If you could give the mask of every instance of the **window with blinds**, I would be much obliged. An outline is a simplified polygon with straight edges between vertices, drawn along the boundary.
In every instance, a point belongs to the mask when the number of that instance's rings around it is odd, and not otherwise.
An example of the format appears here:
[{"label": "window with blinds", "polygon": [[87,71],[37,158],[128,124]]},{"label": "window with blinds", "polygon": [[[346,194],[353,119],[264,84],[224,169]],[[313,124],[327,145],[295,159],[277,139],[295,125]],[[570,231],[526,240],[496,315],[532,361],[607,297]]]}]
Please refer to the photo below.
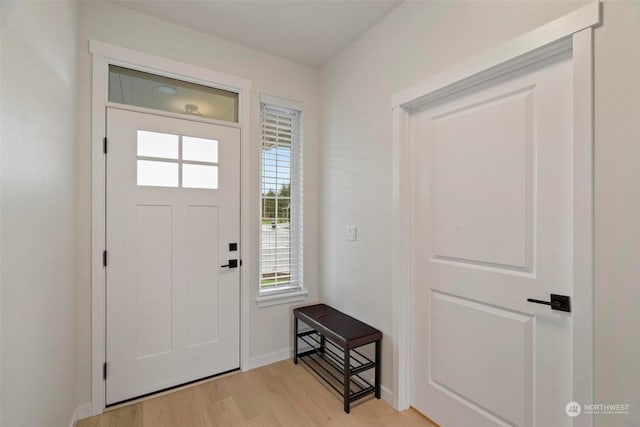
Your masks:
[{"label": "window with blinds", "polygon": [[261,213],[260,236],[260,293],[282,292],[302,289],[302,260],[303,256],[302,213],[302,162],[301,111],[261,103]]}]

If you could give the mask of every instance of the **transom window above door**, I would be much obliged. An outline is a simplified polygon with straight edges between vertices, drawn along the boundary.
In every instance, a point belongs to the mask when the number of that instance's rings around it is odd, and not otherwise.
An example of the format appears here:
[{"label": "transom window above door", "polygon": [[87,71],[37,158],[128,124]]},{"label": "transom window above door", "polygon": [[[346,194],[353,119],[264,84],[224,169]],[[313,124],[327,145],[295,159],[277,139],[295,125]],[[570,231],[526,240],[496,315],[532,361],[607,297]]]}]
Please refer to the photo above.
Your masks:
[{"label": "transom window above door", "polygon": [[214,139],[209,139],[183,135],[137,130],[137,186],[147,186],[204,189],[218,189],[218,141]]},{"label": "transom window above door", "polygon": [[158,75],[109,64],[109,79],[108,100],[111,102],[139,107],[224,121],[238,123],[238,117],[239,93]]}]

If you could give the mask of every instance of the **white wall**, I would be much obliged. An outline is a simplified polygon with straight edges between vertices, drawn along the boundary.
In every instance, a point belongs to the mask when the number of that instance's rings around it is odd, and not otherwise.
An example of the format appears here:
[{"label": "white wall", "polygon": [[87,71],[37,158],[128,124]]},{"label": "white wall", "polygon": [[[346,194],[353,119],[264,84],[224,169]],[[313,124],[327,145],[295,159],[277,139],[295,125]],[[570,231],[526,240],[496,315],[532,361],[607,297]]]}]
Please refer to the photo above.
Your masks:
[{"label": "white wall", "polygon": [[[383,345],[382,386],[392,389],[392,319],[391,234],[391,176],[392,130],[391,97],[394,93],[485,50],[535,28],[578,7],[575,3],[547,2],[407,2],[400,6],[323,68],[320,76],[322,149],[321,158],[321,278],[323,298],[330,304],[381,329],[385,335]],[[358,225],[358,240],[354,242],[345,240],[345,226],[349,224]]]},{"label": "white wall", "polygon": [[1,163],[2,200],[0,249],[1,253],[2,312],[1,399],[1,426],[68,426],[75,407],[74,287],[75,229],[75,136],[77,4],[68,2],[2,2],[1,77],[2,158]]},{"label": "white wall", "polygon": [[596,403],[630,403],[631,414],[627,416],[598,416],[596,426],[601,427],[640,427],[640,343],[638,329],[640,325],[640,1],[626,2],[605,2],[603,9],[603,24],[595,33],[595,256],[596,302],[595,319]]},{"label": "white wall", "polygon": [[[391,159],[392,123],[390,100],[392,94],[498,44],[525,33],[581,6],[571,2],[523,2],[407,2],[399,7],[324,67],[320,73],[321,113],[321,257],[321,278],[323,298],[329,303],[378,327],[385,333],[382,384],[390,389],[392,380],[391,315],[391,294],[393,283],[389,261],[391,241]],[[603,416],[599,421],[602,426],[640,425],[640,344],[634,333],[640,323],[640,262],[638,256],[640,252],[640,203],[638,161],[640,157],[640,2],[617,2],[604,4],[604,25],[595,31],[596,115],[596,398],[597,403],[630,403],[633,414],[626,417]],[[358,242],[345,241],[345,227],[348,223],[358,225]]]},{"label": "white wall", "polygon": [[[78,190],[77,216],[78,220],[77,307],[77,372],[79,401],[88,402],[91,398],[90,364],[91,360],[90,285],[90,209],[91,205],[90,180],[90,132],[91,66],[87,43],[90,38],[234,75],[252,80],[251,121],[252,144],[259,144],[259,94],[262,92],[302,102],[304,106],[305,162],[305,235],[305,285],[309,291],[308,302],[318,299],[317,284],[318,230],[317,226],[318,196],[316,191],[318,179],[317,159],[318,155],[318,95],[317,70],[179,26],[110,3],[100,2],[82,2],[80,16],[81,26],[79,40],[79,109],[78,121],[79,137],[77,150]],[[291,304],[258,309],[255,302],[258,282],[252,284],[250,323],[250,356],[255,364],[268,359],[265,355],[286,355],[291,345]],[[251,248],[258,248],[258,190],[259,160],[257,154],[252,160],[249,179],[256,183],[254,205],[249,208],[255,213],[256,234],[252,237]],[[257,272],[257,258],[252,268]]]}]

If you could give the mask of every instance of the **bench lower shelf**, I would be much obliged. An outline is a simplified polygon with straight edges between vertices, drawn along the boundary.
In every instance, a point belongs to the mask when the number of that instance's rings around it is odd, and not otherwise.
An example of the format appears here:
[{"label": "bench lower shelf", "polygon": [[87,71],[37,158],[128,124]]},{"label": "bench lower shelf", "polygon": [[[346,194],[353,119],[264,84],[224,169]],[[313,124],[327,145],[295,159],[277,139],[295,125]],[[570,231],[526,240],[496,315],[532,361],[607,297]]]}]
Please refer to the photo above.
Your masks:
[{"label": "bench lower shelf", "polygon": [[[311,349],[298,354],[297,358],[302,361],[338,393],[343,394],[345,389],[344,351],[330,341],[325,339],[315,331],[309,331],[298,334],[298,338],[308,345]],[[375,392],[375,386],[360,373],[376,367],[375,363],[353,348],[350,352],[349,375],[349,401],[352,402]]]}]

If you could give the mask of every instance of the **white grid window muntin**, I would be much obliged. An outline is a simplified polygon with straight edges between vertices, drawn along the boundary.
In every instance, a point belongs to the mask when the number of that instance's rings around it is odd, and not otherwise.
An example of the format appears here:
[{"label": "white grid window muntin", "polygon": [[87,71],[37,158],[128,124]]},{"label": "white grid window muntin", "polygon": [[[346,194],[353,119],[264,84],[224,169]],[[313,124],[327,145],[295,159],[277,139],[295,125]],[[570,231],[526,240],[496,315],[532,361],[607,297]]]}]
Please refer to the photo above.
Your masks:
[{"label": "white grid window muntin", "polygon": [[137,130],[137,186],[145,186],[202,189],[218,189],[218,170],[219,166],[218,153],[218,140],[212,139],[199,138],[183,135]]},{"label": "white grid window muntin", "polygon": [[264,294],[302,289],[302,261],[303,257],[302,242],[302,142],[300,125],[301,119],[301,111],[282,108],[262,103],[261,108],[261,198],[260,246],[260,292]]}]

